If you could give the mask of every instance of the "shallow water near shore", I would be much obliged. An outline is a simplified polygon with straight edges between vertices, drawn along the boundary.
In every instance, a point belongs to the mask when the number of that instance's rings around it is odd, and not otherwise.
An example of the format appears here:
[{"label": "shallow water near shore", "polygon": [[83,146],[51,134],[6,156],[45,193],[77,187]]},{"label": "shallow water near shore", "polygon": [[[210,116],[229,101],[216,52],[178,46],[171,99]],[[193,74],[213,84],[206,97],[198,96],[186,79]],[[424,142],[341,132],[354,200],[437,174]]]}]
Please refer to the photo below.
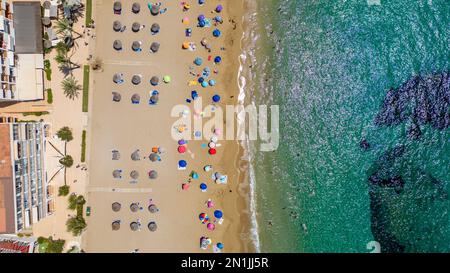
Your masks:
[{"label": "shallow water near shore", "polygon": [[[248,16],[249,25],[244,43],[246,58],[246,100],[261,104],[278,104],[280,108],[280,146],[275,152],[257,152],[258,143],[251,143],[253,163],[252,179],[255,187],[258,242],[261,252],[371,252],[371,241],[380,241],[382,251],[429,252],[450,252],[450,202],[448,196],[450,176],[450,133],[448,127],[437,129],[428,123],[419,125],[422,133],[418,140],[407,137],[411,122],[407,121],[388,126],[377,126],[374,121],[390,88],[397,88],[415,76],[426,76],[450,70],[448,42],[449,4],[445,0],[422,1],[381,1],[382,5],[368,5],[367,1],[312,1],[300,0],[268,1],[258,0],[256,9]],[[400,176],[404,184],[402,191],[397,193],[395,188],[372,186],[368,178],[379,170],[382,174]],[[389,156],[402,146],[402,152],[391,160]],[[363,149],[359,143],[364,139],[369,145]],[[386,247],[394,241],[400,248]]]}]

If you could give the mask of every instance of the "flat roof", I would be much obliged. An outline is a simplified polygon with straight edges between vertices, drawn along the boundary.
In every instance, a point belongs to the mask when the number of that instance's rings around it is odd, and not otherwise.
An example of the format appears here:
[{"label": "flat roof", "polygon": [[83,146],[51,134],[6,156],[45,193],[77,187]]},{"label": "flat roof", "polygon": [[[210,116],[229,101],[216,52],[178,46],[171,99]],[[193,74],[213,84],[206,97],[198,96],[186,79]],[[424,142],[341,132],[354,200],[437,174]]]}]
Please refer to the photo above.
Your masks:
[{"label": "flat roof", "polygon": [[17,60],[18,58],[17,67],[16,96],[17,100],[23,101],[42,100],[44,97],[43,92],[44,94],[43,63],[43,54],[17,54]]},{"label": "flat roof", "polygon": [[26,53],[26,54],[37,53],[43,53],[43,39],[42,34],[41,11],[40,1],[35,2],[13,2],[13,6],[15,34],[15,52],[19,54]]},{"label": "flat roof", "polygon": [[15,219],[14,196],[14,189],[11,159],[10,131],[10,124],[0,124],[0,233],[15,233]]}]

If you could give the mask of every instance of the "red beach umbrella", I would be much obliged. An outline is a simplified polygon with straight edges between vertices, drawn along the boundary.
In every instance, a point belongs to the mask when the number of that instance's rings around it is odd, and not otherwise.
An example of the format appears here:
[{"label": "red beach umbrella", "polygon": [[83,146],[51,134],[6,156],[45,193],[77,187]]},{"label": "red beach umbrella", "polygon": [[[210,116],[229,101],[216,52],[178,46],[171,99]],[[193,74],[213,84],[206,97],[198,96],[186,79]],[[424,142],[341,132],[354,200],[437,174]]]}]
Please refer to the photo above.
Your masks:
[{"label": "red beach umbrella", "polygon": [[210,156],[211,155],[215,155],[217,151],[216,150],[215,148],[210,148],[209,151]]},{"label": "red beach umbrella", "polygon": [[181,153],[185,153],[186,151],[186,147],[184,146],[178,146],[178,152]]}]

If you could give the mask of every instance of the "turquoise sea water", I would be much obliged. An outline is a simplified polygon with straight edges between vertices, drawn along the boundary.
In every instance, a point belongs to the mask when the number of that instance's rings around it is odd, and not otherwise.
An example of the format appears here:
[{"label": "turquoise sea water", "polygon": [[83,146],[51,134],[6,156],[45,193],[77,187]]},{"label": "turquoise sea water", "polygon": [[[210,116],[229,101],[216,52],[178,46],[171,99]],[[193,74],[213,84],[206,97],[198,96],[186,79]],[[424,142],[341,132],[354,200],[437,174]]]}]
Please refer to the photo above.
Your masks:
[{"label": "turquoise sea water", "polygon": [[[257,217],[261,252],[370,252],[366,245],[371,241],[379,241],[383,251],[430,252],[450,252],[450,205],[448,184],[450,180],[450,131],[448,127],[438,129],[426,123],[420,125],[422,134],[417,140],[408,137],[411,120],[388,126],[377,126],[374,121],[390,88],[397,88],[415,76],[450,71],[450,20],[450,3],[446,0],[381,0],[381,5],[368,5],[367,0],[257,0],[258,5],[254,28],[263,34],[255,39],[253,68],[255,73],[248,85],[252,100],[259,104],[278,104],[280,108],[280,146],[276,152],[254,152]],[[402,191],[389,187],[371,186],[369,179],[376,171],[386,179],[400,176],[404,184]],[[371,146],[366,150],[359,147],[363,138]],[[448,104],[443,114],[450,115]],[[400,147],[403,152],[395,154]]]}]

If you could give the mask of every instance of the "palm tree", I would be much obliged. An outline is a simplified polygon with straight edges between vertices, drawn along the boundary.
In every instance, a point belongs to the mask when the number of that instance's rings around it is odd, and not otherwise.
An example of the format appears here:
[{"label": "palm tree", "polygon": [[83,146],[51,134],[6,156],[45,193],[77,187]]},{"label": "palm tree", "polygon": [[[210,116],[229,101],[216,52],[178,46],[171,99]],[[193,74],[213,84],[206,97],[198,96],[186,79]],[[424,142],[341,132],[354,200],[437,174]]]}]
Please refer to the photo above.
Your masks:
[{"label": "palm tree", "polygon": [[58,67],[60,70],[64,75],[66,77],[70,74],[71,76],[73,70],[80,68],[80,65],[77,64],[72,62],[70,57],[66,54],[68,53],[64,54],[63,51],[65,49],[61,49],[62,51],[58,53],[55,57],[55,61],[58,63]]},{"label": "palm tree", "polygon": [[82,86],[78,84],[77,80],[72,76],[70,76],[70,77],[63,80],[62,82],[62,86],[64,93],[68,98],[73,100],[73,99],[77,98],[79,94],[79,90],[83,89],[82,88]]},{"label": "palm tree", "polygon": [[65,126],[58,130],[57,135],[60,139],[64,141],[69,142],[72,140],[73,140],[73,135],[72,131],[69,127]]},{"label": "palm tree", "polygon": [[74,30],[73,27],[73,23],[71,23],[68,19],[64,18],[58,20],[55,27],[56,29],[56,33],[59,34],[66,34],[72,36],[71,33],[74,33],[78,35],[79,37],[77,37],[77,38],[81,37],[82,35]]},{"label": "palm tree", "polygon": [[73,235],[75,236],[79,236],[83,231],[86,227],[87,225],[84,218],[81,216],[76,216],[69,218],[66,223],[67,231],[72,232]]}]

